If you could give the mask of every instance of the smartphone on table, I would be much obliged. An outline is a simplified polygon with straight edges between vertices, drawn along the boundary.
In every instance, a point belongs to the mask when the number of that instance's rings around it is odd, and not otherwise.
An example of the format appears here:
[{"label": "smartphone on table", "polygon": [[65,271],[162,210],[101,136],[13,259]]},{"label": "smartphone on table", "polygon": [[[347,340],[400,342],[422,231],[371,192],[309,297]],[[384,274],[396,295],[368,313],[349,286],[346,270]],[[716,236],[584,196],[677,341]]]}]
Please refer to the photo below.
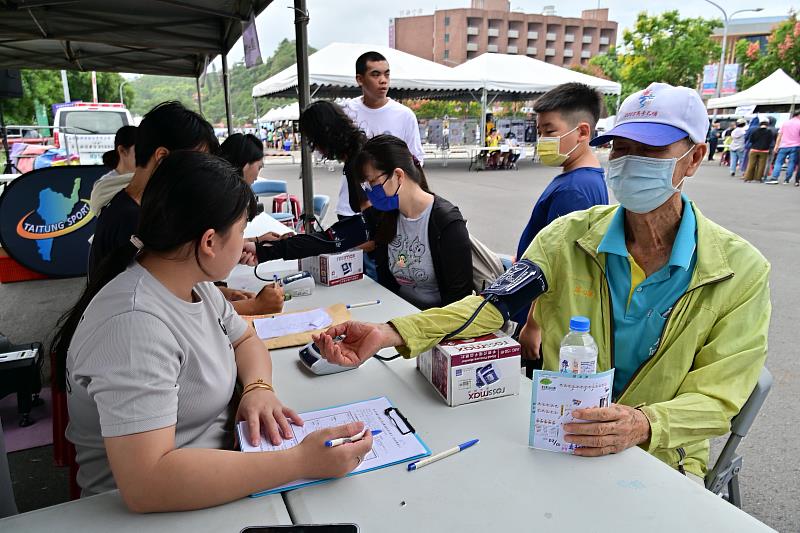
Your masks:
[{"label": "smartphone on table", "polygon": [[242,529],[240,533],[358,533],[360,528],[355,524],[311,524],[301,525],[253,526]]}]

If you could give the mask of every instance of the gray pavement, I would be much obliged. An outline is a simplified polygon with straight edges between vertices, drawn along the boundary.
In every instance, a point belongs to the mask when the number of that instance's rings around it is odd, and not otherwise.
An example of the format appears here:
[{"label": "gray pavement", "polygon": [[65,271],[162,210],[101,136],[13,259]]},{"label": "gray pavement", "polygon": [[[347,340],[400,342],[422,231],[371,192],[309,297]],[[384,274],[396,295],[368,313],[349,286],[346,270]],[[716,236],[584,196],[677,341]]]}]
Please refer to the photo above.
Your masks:
[{"label": "gray pavement", "polygon": [[[792,341],[800,294],[800,278],[796,273],[800,259],[800,188],[781,185],[746,184],[728,176],[727,170],[712,162],[703,164],[696,177],[687,180],[684,190],[698,205],[705,215],[753,243],[772,263],[771,285],[773,310],[770,329],[768,366],[775,378],[774,386],[749,436],[739,447],[745,461],[740,478],[744,510],[780,531],[800,531],[800,463],[793,453],[800,435],[800,378],[794,358],[799,357],[797,340]],[[450,160],[448,168],[433,160],[426,163],[426,171],[431,188],[460,207],[473,234],[496,252],[512,254],[534,203],[554,174],[554,169],[523,163],[518,171],[467,172],[467,162]],[[82,280],[53,280],[0,285],[0,330],[19,342],[49,338],[57,317],[73,303],[82,286]],[[26,509],[36,507],[36,498],[29,497],[47,485],[63,483],[63,477],[43,479],[28,476],[25,463],[32,459],[23,452],[10,456],[16,492],[25,492]],[[341,166],[331,172],[322,167],[314,167],[315,193],[331,195],[331,207],[324,222],[330,223],[335,220],[334,210],[341,177]],[[268,164],[261,173],[263,177],[288,180],[291,193],[301,196],[298,165]],[[60,494],[66,491],[53,489],[49,493]]]}]

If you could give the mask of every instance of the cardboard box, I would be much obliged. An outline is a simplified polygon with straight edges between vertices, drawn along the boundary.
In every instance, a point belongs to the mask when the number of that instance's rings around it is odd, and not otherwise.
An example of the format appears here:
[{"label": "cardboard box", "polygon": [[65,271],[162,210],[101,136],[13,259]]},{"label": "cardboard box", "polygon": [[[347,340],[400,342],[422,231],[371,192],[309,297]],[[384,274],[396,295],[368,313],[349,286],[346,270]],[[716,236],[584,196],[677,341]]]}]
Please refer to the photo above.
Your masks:
[{"label": "cardboard box", "polygon": [[519,394],[521,348],[519,344],[503,332],[497,332],[477,338],[444,342],[417,357],[417,368],[439,392],[448,405],[455,406],[503,396]]},{"label": "cardboard box", "polygon": [[329,286],[333,286],[353,281],[359,280],[363,278],[363,252],[358,249],[335,254],[323,254],[316,256],[302,259],[301,264],[302,269],[310,272],[317,283]]}]

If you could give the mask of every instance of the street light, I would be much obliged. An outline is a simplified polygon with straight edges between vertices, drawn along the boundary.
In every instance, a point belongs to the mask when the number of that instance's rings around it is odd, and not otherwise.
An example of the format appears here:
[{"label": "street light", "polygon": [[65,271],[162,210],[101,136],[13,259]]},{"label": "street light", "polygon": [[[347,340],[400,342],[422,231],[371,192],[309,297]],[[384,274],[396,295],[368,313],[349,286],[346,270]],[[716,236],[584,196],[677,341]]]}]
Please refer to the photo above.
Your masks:
[{"label": "street light", "polygon": [[720,98],[723,79],[723,73],[725,64],[728,24],[731,19],[737,14],[745,12],[759,12],[763,10],[763,8],[744,9],[735,11],[729,17],[725,10],[718,4],[710,0],[704,0],[708,3],[718,8],[723,14],[723,32],[721,56],[718,70],[716,87],[715,92],[715,97]]},{"label": "street light", "polygon": [[122,81],[119,87],[119,93],[120,103],[124,105],[123,94],[123,86],[128,83],[128,80],[123,80],[125,81]]}]

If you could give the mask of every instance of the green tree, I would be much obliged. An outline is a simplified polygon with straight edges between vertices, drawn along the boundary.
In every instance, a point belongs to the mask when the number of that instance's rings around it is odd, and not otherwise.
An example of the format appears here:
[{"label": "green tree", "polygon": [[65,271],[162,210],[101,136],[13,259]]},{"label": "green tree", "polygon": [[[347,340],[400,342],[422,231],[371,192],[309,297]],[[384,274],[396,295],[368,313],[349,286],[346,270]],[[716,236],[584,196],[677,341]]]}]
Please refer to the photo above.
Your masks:
[{"label": "green tree", "polygon": [[[11,99],[3,103],[7,124],[35,124],[35,105],[37,101],[47,108],[48,119],[51,124],[53,119],[51,104],[63,102],[63,89],[59,70],[40,70],[26,69],[21,71],[23,86],[23,97],[19,99]],[[92,101],[91,72],[67,71],[67,77],[71,100]],[[119,102],[119,88],[124,79],[117,73],[97,72],[98,100],[102,102]],[[130,105],[135,99],[133,90],[126,85],[123,89],[125,96],[125,104]]]},{"label": "green tree", "polygon": [[800,79],[800,25],[796,13],[791,12],[789,18],[776,26],[768,38],[766,49],[762,51],[758,43],[739,39],[735,46],[735,57],[743,68],[739,83],[742,89],[748,88],[769,75],[779,68],[783,69],[788,75],[795,79]]},{"label": "green tree", "polygon": [[598,68],[609,78],[622,84],[622,98],[647,86],[655,81],[691,87],[696,86],[704,66],[718,57],[720,46],[709,38],[714,29],[720,25],[719,21],[699,18],[681,18],[676,9],[659,15],[650,16],[643,12],[638,15],[633,29],[626,29],[623,34],[623,44],[621,49],[611,48],[608,53],[595,56],[589,64]]},{"label": "green tree", "polygon": [[402,102],[414,111],[418,119],[425,119],[442,118],[445,116],[452,118],[479,118],[480,114],[480,105],[476,102],[465,102],[442,100],[425,100],[413,99]]},{"label": "green tree", "polygon": [[[246,68],[243,61],[232,64],[229,69],[231,104],[234,125],[241,126],[252,122],[255,117],[255,108],[251,94],[253,86],[295,63],[296,59],[294,42],[284,39],[270,58],[263,64],[250,69]],[[168,100],[178,100],[188,107],[197,110],[197,93],[195,79],[189,78],[143,75],[130,83],[138,99],[130,109],[137,115],[142,115],[159,103]],[[225,114],[222,74],[212,68],[207,74],[204,87],[201,88],[204,116],[214,124],[222,127],[226,119]],[[263,115],[269,108],[290,103],[291,99],[269,98],[258,98],[258,115]],[[316,52],[314,48],[309,48],[309,53]]]},{"label": "green tree", "polygon": [[720,47],[710,39],[711,32],[721,24],[718,20],[708,20],[700,18],[681,18],[678,11],[674,10],[655,16],[649,16],[645,13],[639,13],[633,30],[625,30],[623,37],[625,52],[620,71],[621,77],[639,89],[645,88],[650,82],[657,81],[683,86],[694,87],[703,71],[703,67],[719,55]]}]

